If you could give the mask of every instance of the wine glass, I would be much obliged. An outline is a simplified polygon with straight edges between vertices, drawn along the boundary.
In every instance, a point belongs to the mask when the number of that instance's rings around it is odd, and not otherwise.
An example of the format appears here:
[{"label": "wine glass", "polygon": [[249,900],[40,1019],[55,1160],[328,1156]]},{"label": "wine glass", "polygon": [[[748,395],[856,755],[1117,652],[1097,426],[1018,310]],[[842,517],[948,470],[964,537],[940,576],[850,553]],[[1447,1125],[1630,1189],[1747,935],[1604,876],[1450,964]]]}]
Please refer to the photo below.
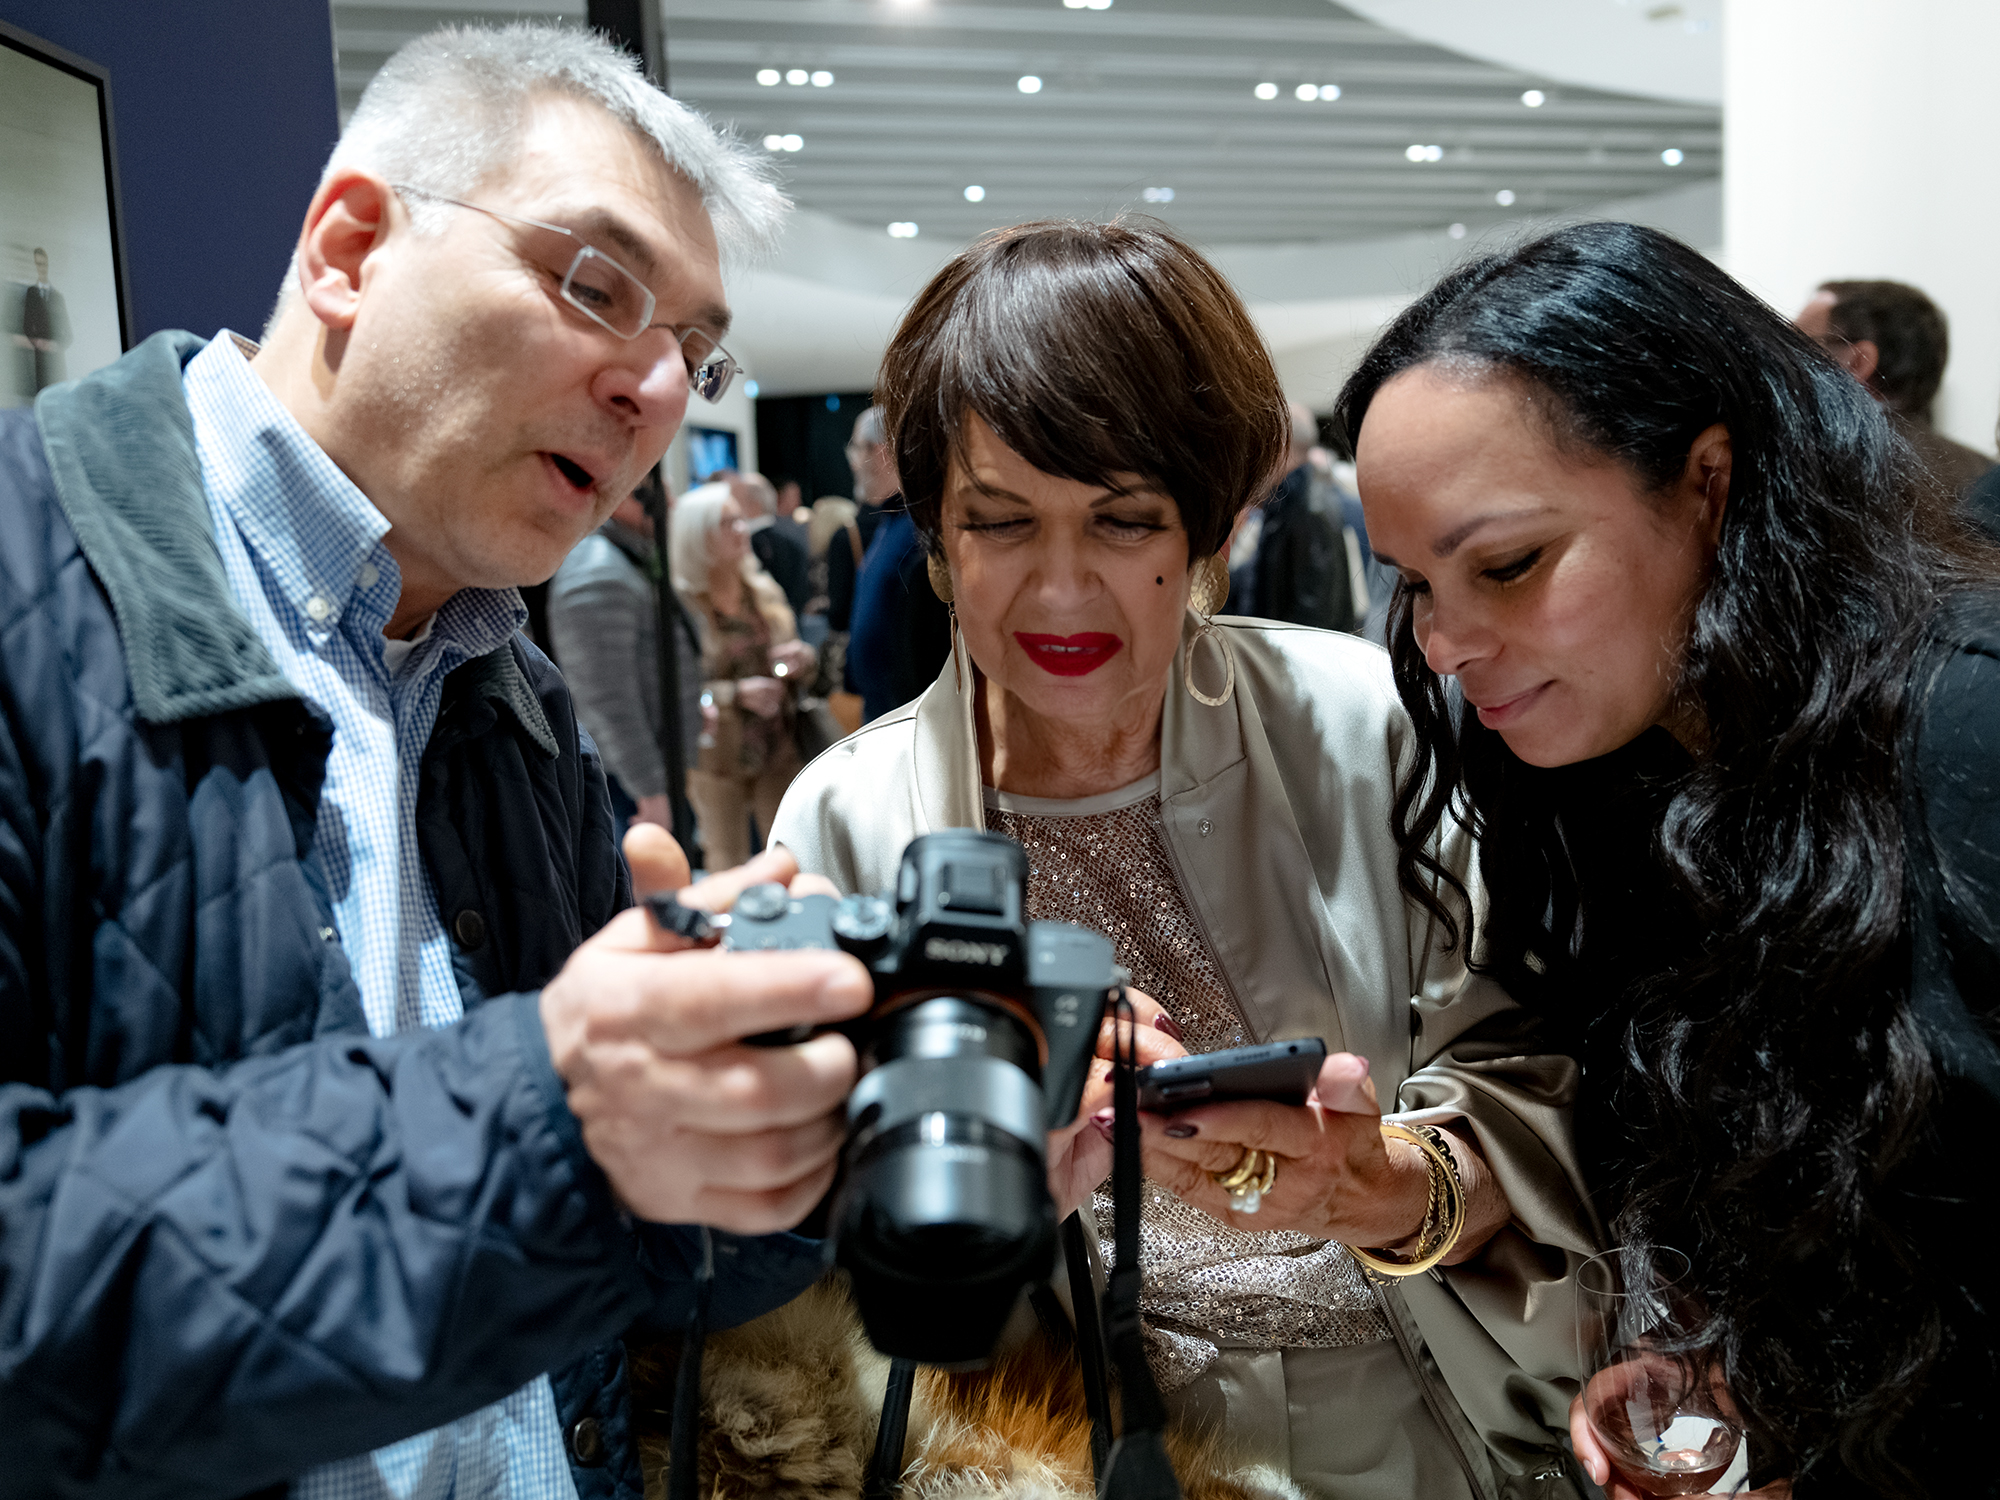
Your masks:
[{"label": "wine glass", "polygon": [[1586,1260],[1578,1275],[1578,1353],[1587,1378],[1583,1393],[1584,1412],[1593,1433],[1622,1482],[1648,1496],[1685,1496],[1707,1492],[1729,1469],[1743,1440],[1738,1420],[1706,1359],[1684,1351],[1700,1320],[1689,1282],[1690,1264],[1681,1252],[1659,1247],[1643,1257],[1628,1248],[1611,1250]]}]

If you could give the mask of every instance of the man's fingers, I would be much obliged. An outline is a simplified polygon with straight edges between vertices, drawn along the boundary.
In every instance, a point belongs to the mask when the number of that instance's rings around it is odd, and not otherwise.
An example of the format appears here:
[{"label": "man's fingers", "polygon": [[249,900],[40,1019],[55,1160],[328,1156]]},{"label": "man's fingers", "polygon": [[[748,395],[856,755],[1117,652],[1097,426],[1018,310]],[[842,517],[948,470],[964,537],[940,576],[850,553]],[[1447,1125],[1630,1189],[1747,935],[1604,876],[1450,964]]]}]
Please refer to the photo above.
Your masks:
[{"label": "man's fingers", "polygon": [[789,891],[795,898],[810,895],[822,895],[838,899],[842,894],[832,881],[823,875],[809,873],[797,875],[791,882]]},{"label": "man's fingers", "polygon": [[687,885],[690,877],[690,866],[685,854],[667,829],[651,823],[638,823],[631,827],[622,839],[622,848],[632,875],[635,896],[640,898],[657,892],[677,890]]},{"label": "man's fingers", "polygon": [[685,904],[713,912],[727,912],[743,891],[754,885],[772,883],[789,886],[798,873],[796,858],[784,846],[773,846],[739,866],[711,874],[679,893],[679,899]]},{"label": "man's fingers", "polygon": [[761,1235],[783,1232],[799,1224],[832,1187],[836,1168],[830,1163],[787,1187],[763,1191],[733,1190],[716,1186],[705,1186],[696,1195],[689,1218],[736,1234]]},{"label": "man's fingers", "polygon": [[798,1026],[832,1024],[862,1014],[873,1000],[873,981],[867,970],[850,955],[818,949],[747,953],[701,949],[672,954],[610,952],[603,955],[604,980],[588,1014],[589,1040],[641,1039],[665,1055],[686,1057],[744,1037]]}]

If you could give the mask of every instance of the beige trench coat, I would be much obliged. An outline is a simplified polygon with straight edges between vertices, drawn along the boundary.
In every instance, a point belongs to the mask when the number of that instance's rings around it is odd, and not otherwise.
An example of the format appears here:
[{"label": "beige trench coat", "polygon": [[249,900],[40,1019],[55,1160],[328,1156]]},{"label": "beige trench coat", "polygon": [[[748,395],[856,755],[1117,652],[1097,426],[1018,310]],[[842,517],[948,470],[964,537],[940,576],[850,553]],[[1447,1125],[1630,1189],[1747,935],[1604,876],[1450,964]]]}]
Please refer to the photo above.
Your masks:
[{"label": "beige trench coat", "polygon": [[[1413,730],[1395,694],[1386,654],[1352,636],[1265,621],[1224,619],[1221,633],[1236,665],[1234,696],[1221,708],[1199,704],[1181,688],[1182,659],[1194,634],[1190,615],[1162,716],[1161,797],[1166,843],[1191,907],[1260,1040],[1312,1036],[1369,1058],[1378,1090],[1398,1118],[1469,1124],[1508,1195],[1514,1218],[1471,1262],[1378,1289],[1392,1330],[1441,1427],[1455,1439],[1476,1494],[1568,1494],[1553,1472],[1574,1386],[1573,1275],[1581,1257],[1600,1249],[1568,1131],[1576,1068],[1568,1057],[1526,1053],[1521,1012],[1492,980],[1472,976],[1398,884],[1390,816],[1397,770],[1413,755]],[[847,892],[890,889],[905,843],[936,828],[985,827],[969,658],[955,640],[954,658],[920,700],[868,725],[814,761],[789,788],[771,835]],[[1221,678],[1213,643],[1200,646],[1200,680],[1212,688]],[[1446,853],[1454,869],[1467,869],[1470,843],[1461,837]]]}]

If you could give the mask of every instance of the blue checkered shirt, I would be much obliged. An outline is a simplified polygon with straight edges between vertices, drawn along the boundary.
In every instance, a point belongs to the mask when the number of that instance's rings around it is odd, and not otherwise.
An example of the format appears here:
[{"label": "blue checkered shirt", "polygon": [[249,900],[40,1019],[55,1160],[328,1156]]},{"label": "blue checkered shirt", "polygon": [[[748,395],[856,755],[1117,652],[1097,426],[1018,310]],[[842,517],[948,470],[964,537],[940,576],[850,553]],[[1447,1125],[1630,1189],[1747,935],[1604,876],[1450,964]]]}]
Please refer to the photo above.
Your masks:
[{"label": "blue checkered shirt", "polygon": [[[453,668],[506,642],[526,617],[516,592],[466,589],[449,599],[411,646],[384,638],[401,590],[399,567],[381,541],[390,524],[293,419],[250,367],[235,336],[224,333],[187,364],[184,383],[212,522],[232,595],[290,682],[335,725],[314,843],[332,893],[335,918],[373,1035],[453,1024],[464,1014],[448,942],[418,845],[415,822],[420,761],[434,724],[445,677]],[[291,1485],[295,1500],[576,1500],[550,1384],[545,1375],[494,1406],[386,1448],[309,1471]]]}]

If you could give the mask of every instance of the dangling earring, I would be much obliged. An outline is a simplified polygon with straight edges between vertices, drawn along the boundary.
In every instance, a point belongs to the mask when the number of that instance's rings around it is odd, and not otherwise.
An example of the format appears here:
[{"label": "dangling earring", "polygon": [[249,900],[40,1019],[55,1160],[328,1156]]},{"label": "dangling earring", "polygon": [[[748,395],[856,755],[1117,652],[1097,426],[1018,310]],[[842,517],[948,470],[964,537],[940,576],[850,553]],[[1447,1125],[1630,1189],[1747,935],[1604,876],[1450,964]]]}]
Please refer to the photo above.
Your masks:
[{"label": "dangling earring", "polygon": [[[1211,554],[1195,567],[1191,583],[1189,601],[1200,622],[1194,636],[1189,640],[1184,657],[1184,683],[1190,695],[1207,706],[1218,707],[1227,703],[1233,694],[1234,662],[1226,640],[1213,622],[1212,615],[1226,601],[1229,589],[1228,565],[1219,554]],[[1225,665],[1225,680],[1219,696],[1212,696],[1202,691],[1194,682],[1194,656],[1204,639],[1213,639],[1221,652]]]},{"label": "dangling earring", "polygon": [[947,604],[950,620],[951,648],[956,687],[963,692],[963,673],[959,658],[959,629],[957,623],[952,580],[947,562],[941,554],[933,553],[927,556],[927,573],[934,595]]}]

